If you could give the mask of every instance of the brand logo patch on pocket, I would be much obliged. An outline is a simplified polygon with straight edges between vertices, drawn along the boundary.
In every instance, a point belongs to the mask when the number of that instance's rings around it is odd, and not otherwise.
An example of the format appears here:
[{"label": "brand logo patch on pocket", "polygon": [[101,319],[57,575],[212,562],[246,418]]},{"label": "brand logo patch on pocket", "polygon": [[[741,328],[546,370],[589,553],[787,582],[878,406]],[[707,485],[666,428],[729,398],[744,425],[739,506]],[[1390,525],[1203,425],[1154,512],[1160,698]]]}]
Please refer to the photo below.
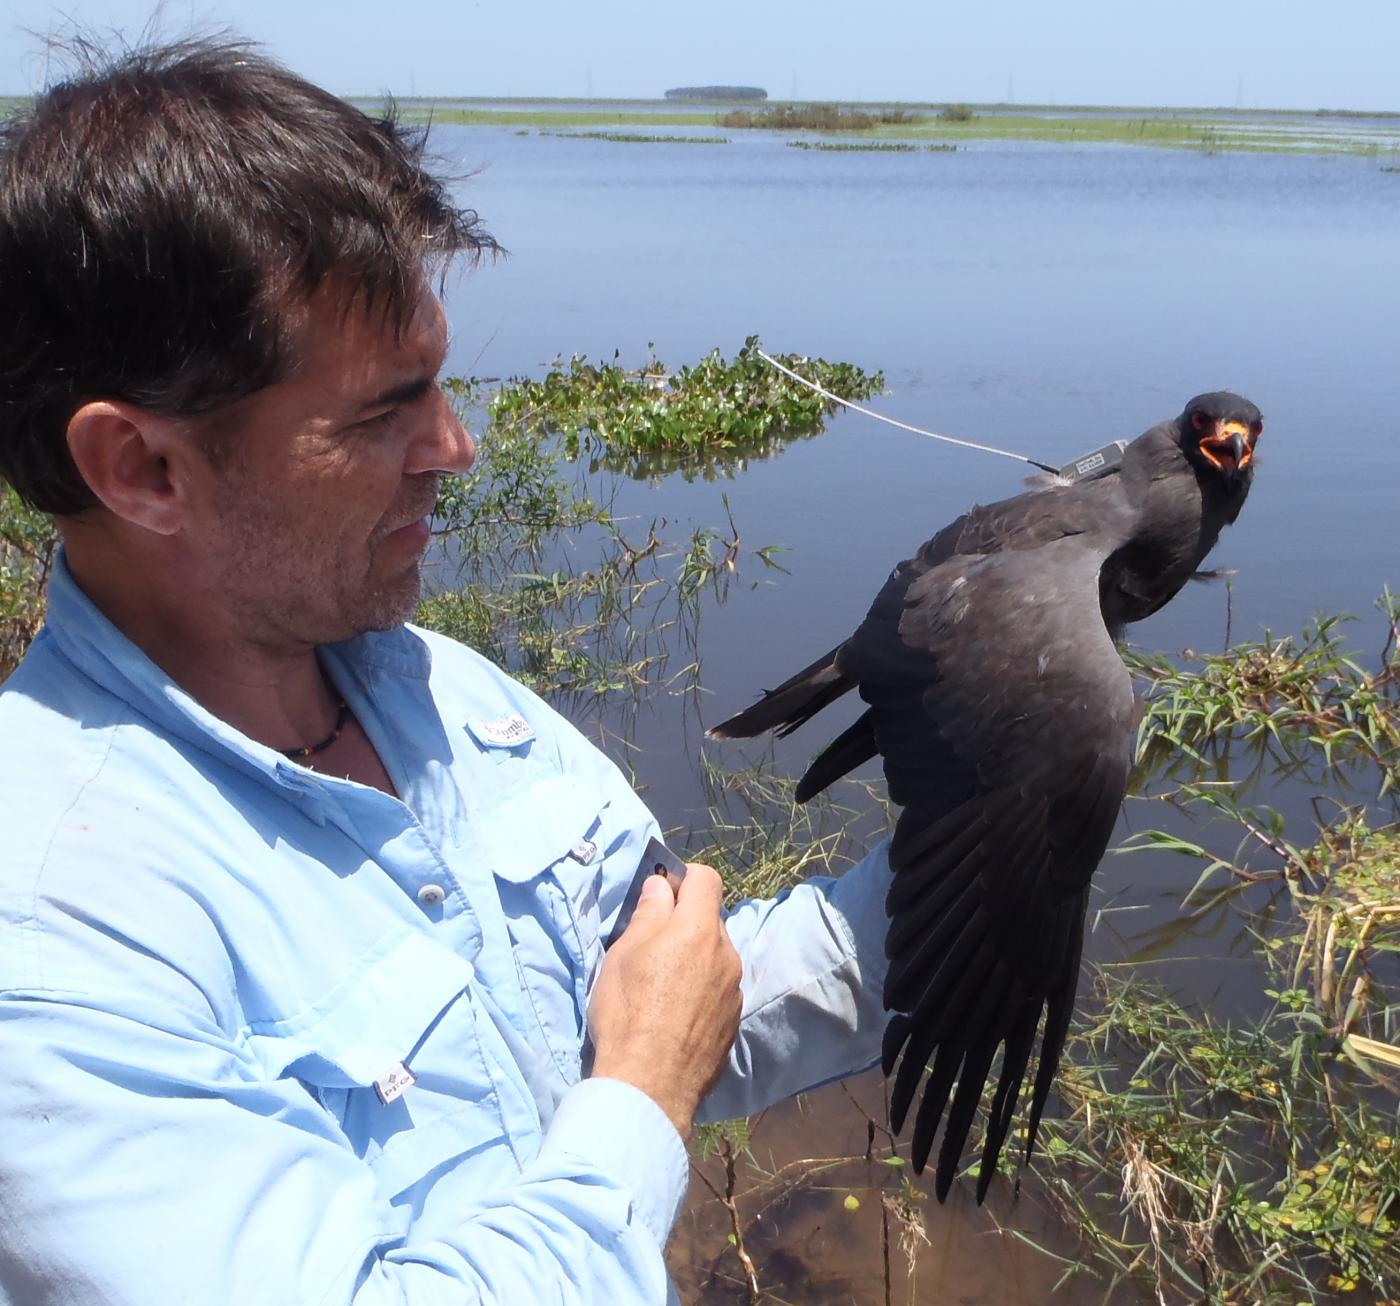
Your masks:
[{"label": "brand logo patch on pocket", "polygon": [[512,747],[531,741],[535,738],[535,732],[522,715],[518,713],[512,713],[495,720],[479,720],[471,723],[473,732],[481,742],[489,746]]}]

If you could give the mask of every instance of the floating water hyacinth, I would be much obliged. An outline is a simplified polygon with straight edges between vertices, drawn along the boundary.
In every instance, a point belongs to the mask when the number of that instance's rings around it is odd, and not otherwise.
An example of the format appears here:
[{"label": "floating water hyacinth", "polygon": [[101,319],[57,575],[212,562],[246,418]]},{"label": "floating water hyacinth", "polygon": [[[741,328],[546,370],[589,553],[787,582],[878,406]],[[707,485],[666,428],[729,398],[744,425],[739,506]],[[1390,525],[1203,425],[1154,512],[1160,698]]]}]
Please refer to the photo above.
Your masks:
[{"label": "floating water hyacinth", "polygon": [[[819,429],[834,405],[768,366],[757,354],[758,337],[750,337],[731,360],[716,351],[674,373],[653,356],[641,370],[629,371],[616,362],[595,364],[576,354],[565,368],[552,369],[542,380],[517,380],[499,390],[490,400],[491,420],[561,437],[570,458],[585,450],[627,453],[746,450],[780,436],[808,434]],[[883,389],[883,373],[868,373],[855,365],[782,354],[784,364],[839,397],[852,400],[867,398]]]}]

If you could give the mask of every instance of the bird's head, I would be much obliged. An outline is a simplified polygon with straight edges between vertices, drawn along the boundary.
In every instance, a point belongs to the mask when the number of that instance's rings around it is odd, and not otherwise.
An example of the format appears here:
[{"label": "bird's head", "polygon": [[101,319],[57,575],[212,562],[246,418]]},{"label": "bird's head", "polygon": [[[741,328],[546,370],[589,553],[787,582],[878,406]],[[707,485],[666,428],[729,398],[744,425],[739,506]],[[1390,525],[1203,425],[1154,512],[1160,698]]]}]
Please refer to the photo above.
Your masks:
[{"label": "bird's head", "polygon": [[1182,449],[1193,465],[1222,477],[1229,487],[1239,481],[1247,482],[1251,474],[1255,448],[1263,427],[1262,415],[1257,407],[1245,398],[1227,391],[1218,391],[1199,395],[1189,401],[1178,421]]}]

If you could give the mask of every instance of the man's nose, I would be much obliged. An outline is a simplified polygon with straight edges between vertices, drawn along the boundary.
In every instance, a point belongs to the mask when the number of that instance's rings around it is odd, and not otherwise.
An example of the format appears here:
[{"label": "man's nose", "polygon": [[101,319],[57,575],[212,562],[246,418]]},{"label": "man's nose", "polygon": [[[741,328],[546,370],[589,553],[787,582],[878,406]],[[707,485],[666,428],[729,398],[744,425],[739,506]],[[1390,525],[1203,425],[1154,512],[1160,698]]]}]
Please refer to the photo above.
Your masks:
[{"label": "man's nose", "polygon": [[449,399],[440,389],[430,396],[424,429],[410,451],[407,473],[437,472],[464,474],[475,461],[475,444]]}]

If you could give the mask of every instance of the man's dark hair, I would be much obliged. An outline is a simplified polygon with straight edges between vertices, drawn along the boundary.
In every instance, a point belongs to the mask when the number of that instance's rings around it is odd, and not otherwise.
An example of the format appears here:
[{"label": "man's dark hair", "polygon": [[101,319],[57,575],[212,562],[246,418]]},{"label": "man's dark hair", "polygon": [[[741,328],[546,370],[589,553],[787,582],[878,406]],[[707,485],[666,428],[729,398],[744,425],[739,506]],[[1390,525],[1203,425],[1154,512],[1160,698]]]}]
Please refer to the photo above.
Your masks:
[{"label": "man's dark hair", "polygon": [[283,378],[291,365],[285,316],[331,278],[402,327],[415,306],[422,275],[461,253],[474,260],[497,245],[423,166],[424,133],[406,131],[390,114],[377,121],[241,43],[205,40],[142,49],[88,65],[83,73],[46,91],[29,110],[0,123],[0,473],[28,503],[54,514],[73,514],[97,503],[67,452],[66,425],[80,404],[95,398],[121,399],[170,415],[208,413]]}]

